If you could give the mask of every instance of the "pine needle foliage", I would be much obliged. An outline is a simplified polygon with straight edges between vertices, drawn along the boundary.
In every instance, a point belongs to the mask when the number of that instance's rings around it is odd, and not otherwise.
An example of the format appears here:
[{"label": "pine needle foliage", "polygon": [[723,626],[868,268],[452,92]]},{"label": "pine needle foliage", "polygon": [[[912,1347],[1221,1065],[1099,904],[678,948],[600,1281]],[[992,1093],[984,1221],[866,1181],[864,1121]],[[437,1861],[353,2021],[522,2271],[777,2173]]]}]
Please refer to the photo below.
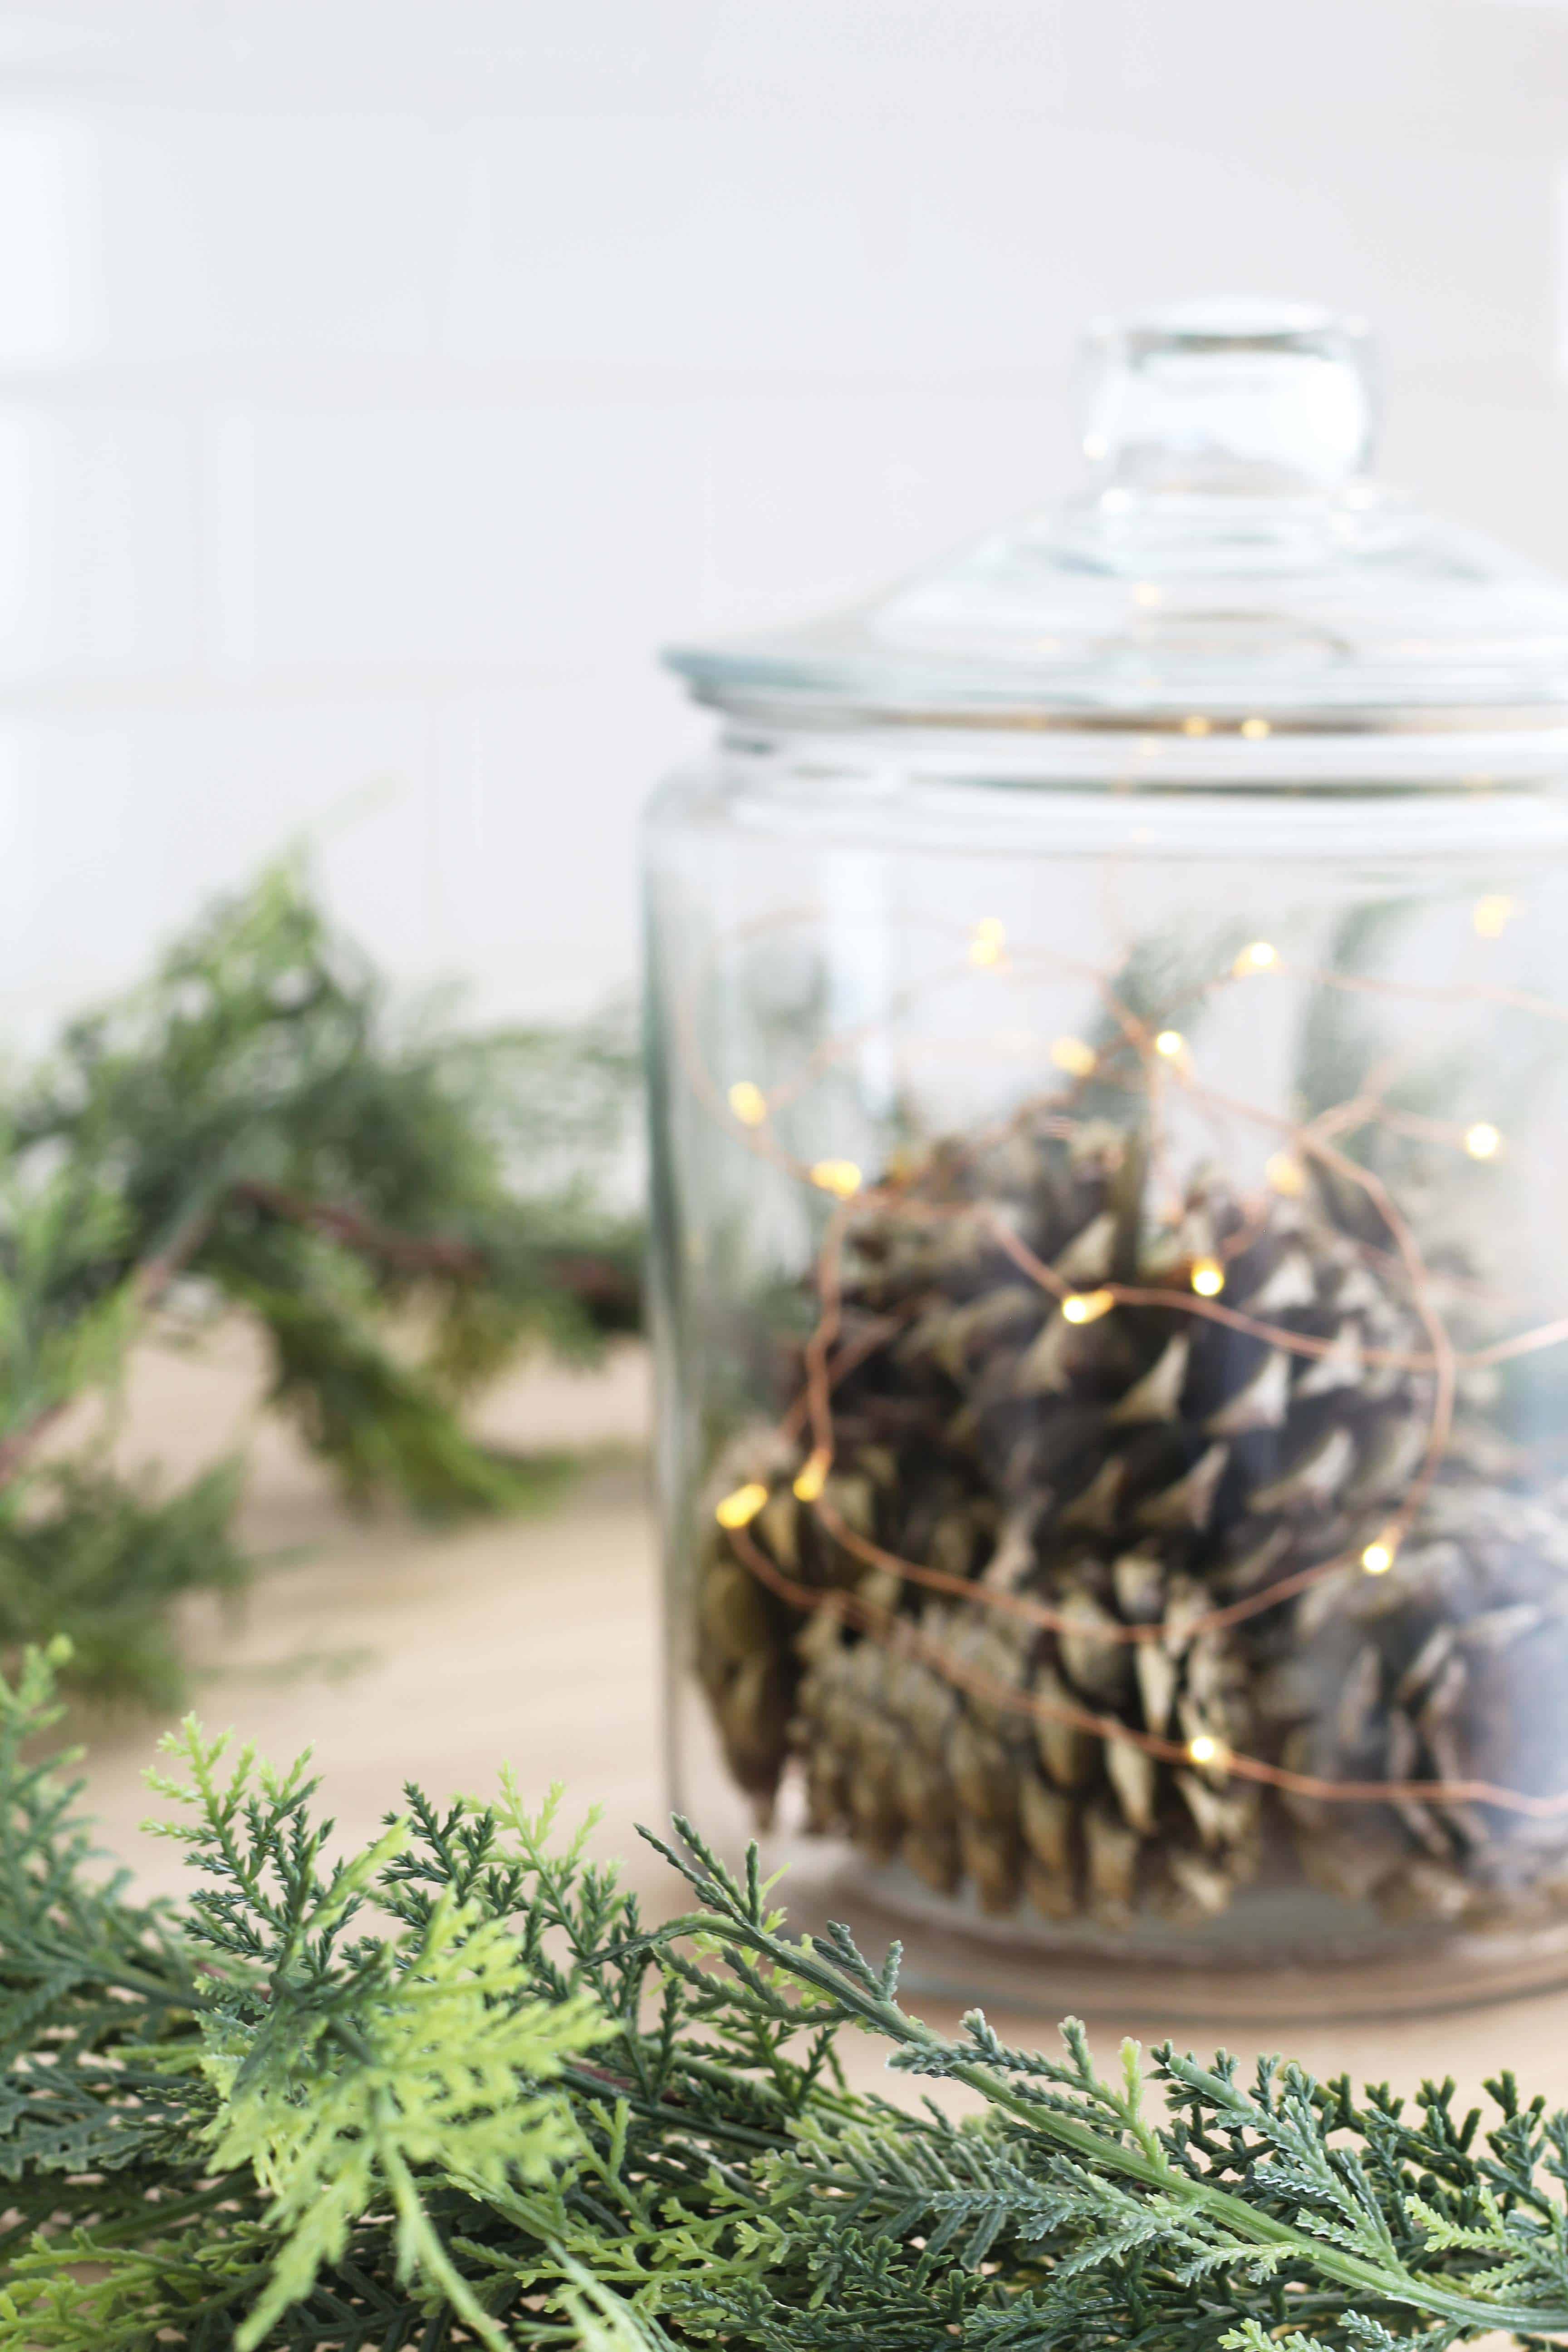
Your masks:
[{"label": "pine needle foliage", "polygon": [[631,1051],[614,1028],[462,1030],[429,1008],[405,1013],[374,968],[327,919],[297,866],[285,866],[205,913],[141,988],[68,1026],[55,1053],[0,1094],[0,1655],[62,1632],[73,1641],[73,1677],[98,1695],[170,1702],[182,1680],[167,1606],[193,1585],[232,1591],[247,1570],[228,1532],[238,1486],[232,1465],[162,1501],[117,1479],[99,1450],[53,1460],[62,1415],[82,1398],[112,1397],[149,1320],[174,1338],[237,1309],[262,1333],[270,1360],[269,1404],[296,1425],[356,1502],[393,1494],[430,1514],[510,1508],[549,1497],[566,1465],[503,1457],[472,1441],[459,1417],[464,1400],[529,1345],[579,1360],[637,1318],[637,1233],[602,1205],[602,1175],[623,1143],[637,1091]]},{"label": "pine needle foliage", "polygon": [[[791,1939],[752,1858],[737,1877],[681,1822],[664,1853],[696,1906],[656,1927],[578,1836],[557,1838],[555,1801],[531,1813],[507,1774],[494,1800],[434,1806],[417,1789],[363,1852],[338,1855],[306,1759],[281,1773],[187,1722],[153,1780],[196,1881],[184,1905],[141,1905],[94,1853],[65,1758],[39,1763],[61,1658],[34,1652],[0,1696],[0,2352],[353,2352],[580,2346],[608,2352],[716,2344],[748,2352],[936,2352],[1137,2346],[1141,2352],[1397,2352],[1505,2329],[1536,2339],[1568,2329],[1568,2121],[1500,2076],[1490,2121],[1456,2111],[1452,2084],[1426,2084],[1414,2103],[1267,2060],[1247,2079],[1234,2062],[1128,2046],[1108,2078],[1070,2021],[1058,2056],[1005,2046],[977,2012],[949,2040],[900,2006],[897,1950],[874,1963],[843,1932]],[[894,2069],[977,2092],[982,2112],[961,2122],[847,2090],[837,2053],[845,2031],[879,2036]]]}]

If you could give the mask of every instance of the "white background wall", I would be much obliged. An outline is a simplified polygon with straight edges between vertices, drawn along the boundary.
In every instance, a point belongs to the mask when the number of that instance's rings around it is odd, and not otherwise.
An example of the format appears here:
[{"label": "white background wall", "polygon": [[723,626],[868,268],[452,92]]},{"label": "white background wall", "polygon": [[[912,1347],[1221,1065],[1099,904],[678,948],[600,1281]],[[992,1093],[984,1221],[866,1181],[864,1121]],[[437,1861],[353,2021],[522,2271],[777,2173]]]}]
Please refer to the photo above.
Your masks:
[{"label": "white background wall", "polygon": [[1211,290],[1300,293],[1370,312],[1385,350],[1387,469],[1447,508],[1568,566],[1567,11],[1488,0],[0,0],[0,1032],[16,1035],[132,971],[153,938],[290,835],[312,835],[341,910],[405,974],[467,973],[490,1007],[557,1011],[594,1003],[634,971],[633,823],[648,782],[702,730],[652,661],[661,639],[765,620],[851,593],[1063,485],[1075,467],[1069,360],[1091,310]]}]

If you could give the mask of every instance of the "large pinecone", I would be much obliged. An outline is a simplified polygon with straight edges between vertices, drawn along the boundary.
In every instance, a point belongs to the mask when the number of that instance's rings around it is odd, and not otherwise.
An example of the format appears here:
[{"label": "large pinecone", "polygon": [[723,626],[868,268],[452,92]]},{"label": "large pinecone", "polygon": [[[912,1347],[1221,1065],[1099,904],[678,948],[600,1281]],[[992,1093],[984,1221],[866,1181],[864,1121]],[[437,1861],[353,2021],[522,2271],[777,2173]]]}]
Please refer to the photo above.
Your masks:
[{"label": "large pinecone", "polygon": [[[1387,1574],[1328,1579],[1298,1605],[1291,1647],[1258,1691],[1262,1712],[1289,1727],[1280,1759],[1295,1771],[1327,1780],[1480,1782],[1548,1800],[1561,1791],[1568,1747],[1568,1491],[1532,1498],[1463,1477],[1438,1485]],[[1371,1897],[1389,1915],[1479,1925],[1568,1900],[1568,1811],[1533,1816],[1482,1801],[1355,1803],[1298,1795],[1289,1800],[1302,1865],[1316,1884],[1351,1899]]]},{"label": "large pinecone", "polygon": [[[822,1499],[839,1520],[895,1556],[962,1580],[973,1600],[866,1567],[757,1454],[746,1472],[772,1491],[748,1538],[798,1584],[853,1590],[855,1614],[821,1610],[796,1637],[771,1631],[765,1724],[737,1701],[739,1662],[703,1667],[734,1769],[759,1797],[793,1748],[804,1760],[812,1823],[910,1865],[944,1892],[969,1881],[986,1909],[1008,1910],[1026,1894],[1047,1916],[1121,1917],[1143,1902],[1212,1914],[1253,1866],[1258,1831],[1252,1787],[1224,1773],[1224,1752],[1256,1741],[1251,1685],[1281,1611],[1231,1632],[1191,1630],[1208,1612],[1370,1538],[1405,1489],[1426,1441],[1426,1380],[1367,1358],[1419,1349],[1422,1335],[1383,1263],[1305,1200],[1275,1199],[1250,1218],[1214,1176],[1196,1180],[1178,1217],[1145,1232],[1135,1147],[1108,1128],[1064,1142],[1045,1113],[984,1149],[942,1144],[855,1219],[846,1255],[842,1345],[864,1351],[834,1392],[835,1471]],[[1003,1244],[1002,1229],[1084,1298],[1111,1280],[1161,1295],[1073,1321]],[[1193,1273],[1212,1260],[1224,1269],[1223,1303],[1263,1325],[1322,1343],[1302,1354],[1194,1312]],[[1073,1718],[1086,1713],[1199,1752],[1205,1763],[1164,1759]],[[1011,1594],[1068,1616],[1071,1629],[1047,1631],[985,1600]],[[715,1529],[701,1614],[741,1561]],[[1121,1637],[1132,1625],[1158,1629],[1147,1642]]]}]

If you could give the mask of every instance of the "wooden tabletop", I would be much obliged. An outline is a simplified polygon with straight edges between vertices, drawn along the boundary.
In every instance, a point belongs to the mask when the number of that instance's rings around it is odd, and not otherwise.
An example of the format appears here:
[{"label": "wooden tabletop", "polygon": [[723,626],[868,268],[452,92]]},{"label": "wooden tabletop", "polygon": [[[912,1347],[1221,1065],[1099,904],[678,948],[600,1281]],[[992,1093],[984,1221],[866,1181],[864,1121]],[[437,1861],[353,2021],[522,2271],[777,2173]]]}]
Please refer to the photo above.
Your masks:
[{"label": "wooden tabletop", "polygon": [[[209,1728],[231,1724],[275,1761],[311,1746],[343,1839],[368,1837],[412,1777],[436,1796],[488,1790],[506,1759],[531,1792],[563,1780],[572,1816],[592,1803],[604,1809],[599,1851],[626,1857],[629,1876],[651,1904],[670,1905],[680,1892],[634,1832],[664,1814],[657,1742],[657,1582],[644,1460],[648,1387],[643,1356],[629,1348],[595,1376],[521,1375],[491,1399],[486,1419],[512,1443],[586,1449],[583,1471],[563,1502],[532,1518],[433,1530],[395,1516],[357,1520],[342,1510],[319,1468],[278,1424],[257,1418],[258,1362],[242,1332],[223,1332],[199,1359],[150,1350],[136,1366],[119,1454],[182,1475],[241,1442],[252,1460],[242,1528],[247,1542],[270,1559],[240,1612],[229,1616],[205,1603],[185,1612],[196,1711]],[[1242,2054],[1282,2047],[1320,2074],[1342,2071],[1413,2090],[1424,2074],[1452,2073],[1468,2093],[1501,2067],[1515,2067],[1527,2089],[1568,2105],[1568,1985],[1557,1992],[1443,2015],[1268,2028],[1176,2028],[1184,2043],[1223,2042]],[[141,1779],[163,1725],[146,1717],[88,1725],[89,1791],[108,1845],[132,1865],[144,1888],[177,1893],[183,1877],[177,1849],[138,1832],[153,1805]],[[1006,2039],[1039,2042],[1042,2020],[994,2017]],[[866,2047],[854,2071],[886,2086],[877,2053]],[[1095,2024],[1094,2042],[1113,2049],[1121,2023],[1113,2016]],[[923,2014],[943,2022],[941,2004],[920,2001]]]}]

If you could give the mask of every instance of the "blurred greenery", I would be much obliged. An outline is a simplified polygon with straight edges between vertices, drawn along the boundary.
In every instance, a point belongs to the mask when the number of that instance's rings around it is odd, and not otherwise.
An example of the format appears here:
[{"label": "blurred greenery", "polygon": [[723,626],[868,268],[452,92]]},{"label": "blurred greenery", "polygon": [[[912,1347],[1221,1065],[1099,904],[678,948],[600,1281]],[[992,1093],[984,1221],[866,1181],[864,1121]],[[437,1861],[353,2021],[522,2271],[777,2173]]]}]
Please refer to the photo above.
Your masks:
[{"label": "blurred greenery", "polygon": [[163,955],[143,985],[68,1024],[51,1055],[0,1085],[0,1654],[60,1632],[72,1637],[77,1683],[99,1696],[174,1701],[183,1681],[169,1606],[193,1587],[237,1591],[247,1567],[232,1534],[241,1469],[223,1464],[173,1495],[125,1483],[108,1461],[111,1411],[79,1444],[73,1406],[89,1398],[112,1404],[138,1338],[192,1339],[230,1312],[244,1313],[266,1339],[269,1396],[360,1505],[390,1496],[435,1516],[526,1507],[559,1490],[561,1462],[506,1456],[467,1433],[463,1403],[529,1348],[580,1363],[638,1320],[640,1232],[613,1202],[628,1149],[638,1085],[626,1024],[611,1018],[571,1027],[464,1028],[445,1006],[402,1006],[373,963],[329,921],[296,863],[211,908]]}]

